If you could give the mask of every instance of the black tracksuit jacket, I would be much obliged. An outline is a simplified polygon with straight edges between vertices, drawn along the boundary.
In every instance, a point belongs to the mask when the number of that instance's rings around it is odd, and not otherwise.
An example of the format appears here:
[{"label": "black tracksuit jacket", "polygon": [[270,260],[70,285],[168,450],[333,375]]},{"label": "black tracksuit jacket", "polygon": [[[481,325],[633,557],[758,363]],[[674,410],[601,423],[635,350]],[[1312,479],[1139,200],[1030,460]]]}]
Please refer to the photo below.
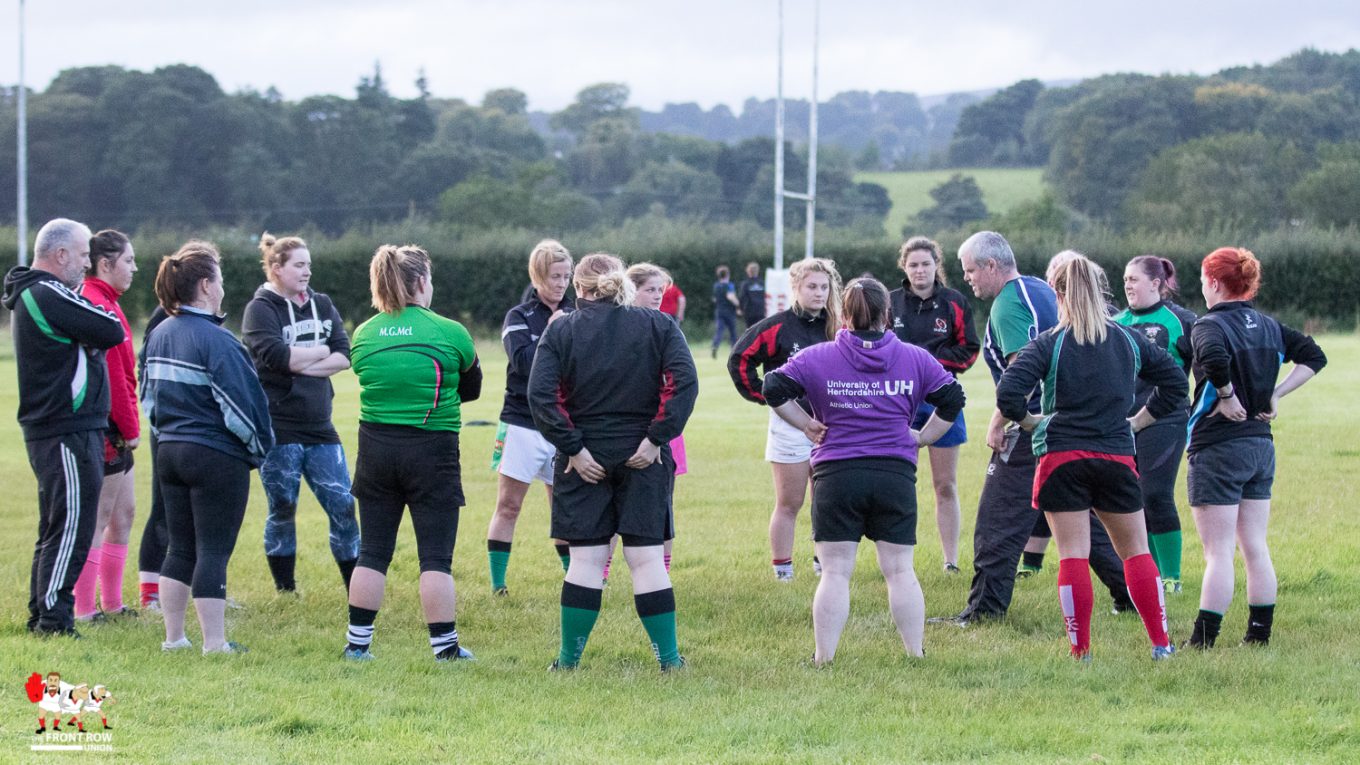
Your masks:
[{"label": "black tracksuit jacket", "polygon": [[644,437],[661,447],[680,435],[693,409],[698,393],[697,375],[687,341],[674,319],[656,310],[578,298],[576,311],[547,327],[535,353],[526,391],[535,427],[562,453],[573,456],[588,447],[593,453],[635,449]]},{"label": "black tracksuit jacket", "polygon": [[[500,416],[501,422],[531,429],[535,427],[527,396],[528,381],[536,350],[553,312],[538,297],[532,287],[526,301],[508,311],[503,321],[502,342],[507,358],[506,383],[503,406]],[[558,307],[565,312],[571,312],[573,308],[564,301]]]},{"label": "black tracksuit jacket", "polygon": [[981,345],[974,326],[972,307],[967,298],[958,291],[939,285],[931,297],[922,299],[911,290],[908,282],[904,280],[903,286],[890,292],[893,332],[904,342],[916,345],[930,352],[946,369],[956,376],[970,368],[976,361]]},{"label": "black tracksuit jacket", "polygon": [[[1327,365],[1327,357],[1311,337],[1285,326],[1256,310],[1249,301],[1228,301],[1217,304],[1196,321],[1191,331],[1194,373],[1197,383],[1190,419],[1188,452],[1235,438],[1271,437],[1271,423],[1255,419],[1257,415],[1268,410],[1283,362],[1301,364],[1317,372]],[[1233,384],[1234,394],[1246,409],[1247,417],[1242,423],[1210,414],[1217,402],[1217,389],[1229,383]]]},{"label": "black tracksuit jacket", "polygon": [[[765,405],[762,375],[779,368],[798,352],[809,346],[829,341],[826,332],[826,310],[815,315],[807,314],[796,308],[790,308],[768,317],[746,330],[733,348],[728,360],[728,371],[739,393],[749,401]],[[808,406],[805,400],[800,399],[799,404],[807,411]]]}]

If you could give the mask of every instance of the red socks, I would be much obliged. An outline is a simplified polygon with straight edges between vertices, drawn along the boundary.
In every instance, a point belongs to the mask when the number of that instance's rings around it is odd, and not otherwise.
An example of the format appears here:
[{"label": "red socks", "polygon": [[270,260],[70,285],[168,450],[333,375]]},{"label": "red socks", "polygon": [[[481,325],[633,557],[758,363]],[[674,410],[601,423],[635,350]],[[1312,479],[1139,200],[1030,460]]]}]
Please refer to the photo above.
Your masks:
[{"label": "red socks", "polygon": [[158,582],[141,582],[139,586],[140,601],[141,607],[145,608],[150,604],[159,600],[159,587]]},{"label": "red socks", "polygon": [[1059,563],[1057,582],[1067,632],[1071,646],[1071,654],[1075,657],[1082,657],[1090,652],[1090,629],[1094,598],[1088,563],[1088,559],[1070,558],[1062,558]]},{"label": "red socks", "polygon": [[1167,632],[1167,626],[1161,581],[1158,569],[1151,555],[1146,553],[1124,561],[1124,572],[1127,588],[1153,645],[1157,647],[1166,647],[1170,642]]},{"label": "red socks", "polygon": [[105,542],[102,546],[99,574],[100,599],[104,611],[112,614],[121,611],[124,607],[122,587],[128,550],[128,544],[115,544]]}]

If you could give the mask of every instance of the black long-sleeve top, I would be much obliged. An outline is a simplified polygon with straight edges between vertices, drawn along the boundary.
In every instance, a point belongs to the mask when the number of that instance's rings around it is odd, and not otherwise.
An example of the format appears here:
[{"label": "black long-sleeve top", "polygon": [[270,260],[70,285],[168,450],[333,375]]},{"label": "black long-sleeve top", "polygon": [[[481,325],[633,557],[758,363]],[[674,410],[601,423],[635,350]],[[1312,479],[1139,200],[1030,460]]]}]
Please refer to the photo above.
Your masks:
[{"label": "black long-sleeve top", "polygon": [[1107,319],[1105,340],[1091,344],[1078,344],[1066,327],[1054,327],[1026,345],[1003,373],[996,390],[998,410],[1008,419],[1020,421],[1028,414],[1027,400],[1036,385],[1042,385],[1042,420],[1033,432],[1033,451],[1036,456],[1058,451],[1078,450],[1117,455],[1135,454],[1134,436],[1127,418],[1140,379],[1155,387],[1146,408],[1153,417],[1162,417],[1175,411],[1188,395],[1188,384],[1183,370],[1167,352],[1146,339],[1143,335]]},{"label": "black long-sleeve top", "polygon": [[[505,423],[527,428],[535,428],[527,396],[528,379],[539,342],[554,311],[540,300],[535,290],[531,286],[526,301],[508,311],[503,321],[502,342],[507,358],[506,384],[500,420]],[[558,308],[565,312],[571,312],[573,308],[564,301]]]},{"label": "black long-sleeve top", "polygon": [[[1280,368],[1284,362],[1305,365],[1317,373],[1327,364],[1327,357],[1311,337],[1290,328],[1259,312],[1247,301],[1227,301],[1216,305],[1192,325],[1191,336],[1196,390],[1190,418],[1188,453],[1211,444],[1236,438],[1253,437],[1271,438],[1271,423],[1256,419],[1256,415],[1269,410]],[[1230,382],[1235,394],[1248,413],[1245,421],[1235,422],[1210,413],[1217,403],[1217,390]]]},{"label": "black long-sleeve top", "polygon": [[[828,342],[825,310],[812,315],[797,308],[790,308],[768,317],[746,330],[733,347],[728,360],[728,372],[739,393],[749,401],[764,405],[762,374],[768,373],[778,368],[803,349],[819,343]],[[800,406],[808,410],[806,402],[800,399]]]},{"label": "black long-sleeve top", "polygon": [[697,374],[686,339],[672,318],[655,310],[580,299],[576,311],[548,326],[535,354],[528,382],[528,401],[536,428],[561,452],[574,456],[584,447],[597,451],[628,440],[635,444],[646,438],[661,447],[680,435],[692,411],[698,392]]},{"label": "black long-sleeve top", "polygon": [[929,298],[920,298],[911,290],[908,282],[904,280],[902,287],[891,291],[892,329],[900,340],[925,348],[949,371],[956,376],[967,370],[976,362],[981,345],[974,325],[971,304],[960,292],[940,285]]}]

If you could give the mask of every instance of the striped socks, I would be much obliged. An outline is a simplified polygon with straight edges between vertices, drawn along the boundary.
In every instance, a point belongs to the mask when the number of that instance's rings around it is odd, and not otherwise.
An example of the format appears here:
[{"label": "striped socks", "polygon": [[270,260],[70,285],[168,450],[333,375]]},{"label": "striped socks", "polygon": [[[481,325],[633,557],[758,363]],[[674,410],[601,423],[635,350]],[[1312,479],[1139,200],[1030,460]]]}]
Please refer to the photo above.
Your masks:
[{"label": "striped socks", "polygon": [[602,601],[602,590],[580,586],[564,580],[561,596],[561,645],[556,665],[562,669],[572,668],[578,665],[591,632],[598,618]]},{"label": "striped socks", "polygon": [[447,655],[451,658],[458,658],[459,638],[454,621],[429,623],[427,624],[431,649],[435,656]]},{"label": "striped socks", "polygon": [[570,545],[563,543],[561,544],[556,544],[555,548],[560,558],[564,573],[569,569],[570,563]]},{"label": "striped socks", "polygon": [[347,642],[347,650],[366,651],[371,644],[374,632],[374,623],[376,619],[377,611],[349,605],[349,623],[346,636]]}]

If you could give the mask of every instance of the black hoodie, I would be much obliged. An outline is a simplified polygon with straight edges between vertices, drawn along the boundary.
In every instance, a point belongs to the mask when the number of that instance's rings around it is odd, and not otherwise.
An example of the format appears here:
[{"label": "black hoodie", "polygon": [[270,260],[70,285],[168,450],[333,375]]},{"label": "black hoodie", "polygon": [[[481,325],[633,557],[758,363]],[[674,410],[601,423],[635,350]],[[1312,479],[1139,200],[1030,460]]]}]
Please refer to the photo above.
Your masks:
[{"label": "black hoodie", "polygon": [[242,322],[243,340],[250,353],[267,397],[277,443],[340,443],[332,421],[333,388],[329,378],[293,374],[289,367],[290,348],[326,345],[332,351],[349,356],[350,342],[337,309],[327,295],[308,290],[308,301],[300,305],[289,301],[266,284],[260,287],[245,308]]},{"label": "black hoodie", "polygon": [[86,300],[48,271],[21,266],[11,269],[4,278],[3,305],[12,311],[11,326],[17,364],[20,401],[17,418],[28,441],[76,432],[106,429],[110,410],[110,393],[104,351],[123,342],[126,336],[119,318]]}]

